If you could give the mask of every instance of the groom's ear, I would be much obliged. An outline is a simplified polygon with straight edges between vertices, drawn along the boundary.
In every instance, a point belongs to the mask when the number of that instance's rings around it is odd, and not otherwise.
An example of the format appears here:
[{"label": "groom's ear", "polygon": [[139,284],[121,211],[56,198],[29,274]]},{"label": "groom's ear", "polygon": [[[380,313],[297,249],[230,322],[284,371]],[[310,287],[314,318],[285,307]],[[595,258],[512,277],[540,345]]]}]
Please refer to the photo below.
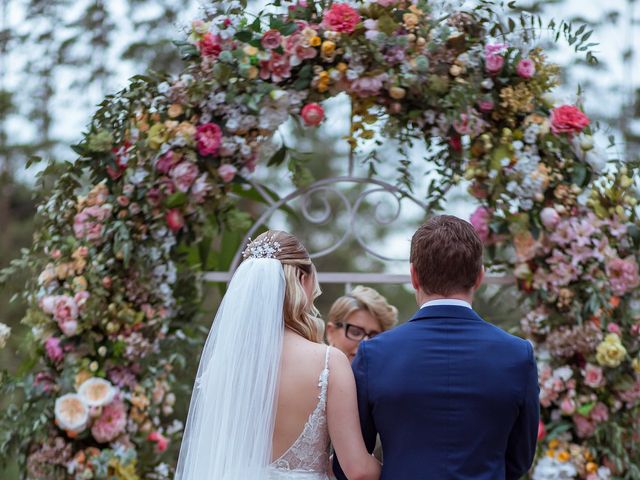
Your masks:
[{"label": "groom's ear", "polygon": [[478,290],[481,286],[484,280],[485,275],[485,271],[484,266],[483,266],[478,276],[474,285],[474,292]]},{"label": "groom's ear", "polygon": [[410,266],[410,272],[411,282],[413,287],[417,292],[420,288],[420,285],[418,275],[413,263],[411,263]]}]

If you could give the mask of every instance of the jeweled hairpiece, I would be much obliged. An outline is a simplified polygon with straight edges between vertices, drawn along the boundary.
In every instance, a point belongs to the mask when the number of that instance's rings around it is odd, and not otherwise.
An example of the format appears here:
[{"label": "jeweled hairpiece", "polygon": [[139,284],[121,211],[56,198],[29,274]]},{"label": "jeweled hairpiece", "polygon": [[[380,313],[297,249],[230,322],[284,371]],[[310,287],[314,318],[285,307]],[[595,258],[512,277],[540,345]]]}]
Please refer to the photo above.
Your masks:
[{"label": "jeweled hairpiece", "polygon": [[277,253],[281,251],[280,244],[271,237],[266,237],[262,239],[253,241],[249,238],[249,243],[242,254],[245,259],[251,258],[255,259],[264,258],[276,258]]}]

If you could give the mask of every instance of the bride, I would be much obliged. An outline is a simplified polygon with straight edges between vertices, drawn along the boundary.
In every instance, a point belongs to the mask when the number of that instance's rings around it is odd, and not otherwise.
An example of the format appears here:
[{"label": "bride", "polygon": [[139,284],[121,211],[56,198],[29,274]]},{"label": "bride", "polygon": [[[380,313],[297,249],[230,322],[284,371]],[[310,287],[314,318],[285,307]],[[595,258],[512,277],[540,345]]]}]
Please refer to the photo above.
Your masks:
[{"label": "bride", "polygon": [[293,235],[279,231],[268,231],[249,244],[218,311],[204,348],[196,378],[177,468],[175,480],[328,480],[330,441],[348,479],[379,479],[380,465],[366,450],[359,425],[355,383],[348,359],[339,350],[324,346],[321,342],[313,300],[319,293],[315,269],[304,246]]}]

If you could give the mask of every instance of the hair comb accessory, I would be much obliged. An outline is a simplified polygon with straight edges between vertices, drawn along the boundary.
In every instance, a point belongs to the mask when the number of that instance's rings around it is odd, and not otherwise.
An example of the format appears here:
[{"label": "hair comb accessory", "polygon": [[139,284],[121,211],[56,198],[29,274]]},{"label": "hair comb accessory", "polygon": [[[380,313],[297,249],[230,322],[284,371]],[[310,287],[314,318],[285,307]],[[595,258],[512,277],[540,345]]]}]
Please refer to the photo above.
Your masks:
[{"label": "hair comb accessory", "polygon": [[271,237],[265,237],[265,239],[253,241],[249,238],[249,243],[242,254],[245,259],[251,258],[255,259],[264,258],[276,258],[277,253],[281,251],[280,244]]}]

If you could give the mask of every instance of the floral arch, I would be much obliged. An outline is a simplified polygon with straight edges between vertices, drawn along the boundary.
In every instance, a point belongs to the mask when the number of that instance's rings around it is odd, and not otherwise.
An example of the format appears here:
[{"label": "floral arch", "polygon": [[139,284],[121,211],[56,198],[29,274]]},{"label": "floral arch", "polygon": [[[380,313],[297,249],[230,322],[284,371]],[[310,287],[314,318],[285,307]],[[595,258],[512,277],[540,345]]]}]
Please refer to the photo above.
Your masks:
[{"label": "floral arch", "polygon": [[[514,46],[538,27],[535,18],[520,16],[522,34],[515,35],[516,22],[500,23],[500,6],[485,0],[469,11],[446,12],[426,1],[384,0],[328,4],[301,0],[281,14],[244,15],[240,3],[206,7],[206,19],[195,21],[189,41],[181,45],[187,68],[178,78],[134,77],[126,89],[101,104],[81,142],[74,148],[79,157],[60,178],[51,197],[39,208],[40,227],[31,250],[17,265],[36,271],[25,292],[30,305],[24,322],[31,327],[35,357],[24,378],[4,378],[3,393],[24,395],[3,414],[0,454],[5,457],[20,452],[27,478],[170,478],[181,426],[172,414],[177,393],[187,395],[190,384],[175,373],[183,359],[175,353],[175,344],[188,341],[189,319],[197,305],[197,271],[188,264],[189,248],[246,223],[247,214],[237,209],[232,193],[249,178],[278,127],[292,114],[311,128],[324,120],[323,100],[344,91],[352,100],[352,147],[374,136],[373,124],[381,125],[385,136],[408,142],[421,137],[435,151],[433,160],[445,186],[467,179],[471,195],[483,204],[471,218],[487,246],[488,263],[512,268],[530,312],[522,321],[522,332],[537,345],[543,409],[539,455],[533,478],[568,478],[640,478],[638,443],[640,392],[637,191],[631,165],[610,161],[593,145],[591,121],[578,105],[553,105],[546,94],[557,84],[558,68],[547,62],[541,49]],[[562,30],[579,51],[588,51],[588,33],[561,23]],[[399,161],[400,183],[410,187],[405,161]],[[280,149],[268,164],[283,163],[287,152]],[[445,187],[433,183],[428,194],[437,199]],[[298,179],[304,179],[304,169],[293,164]]]}]

